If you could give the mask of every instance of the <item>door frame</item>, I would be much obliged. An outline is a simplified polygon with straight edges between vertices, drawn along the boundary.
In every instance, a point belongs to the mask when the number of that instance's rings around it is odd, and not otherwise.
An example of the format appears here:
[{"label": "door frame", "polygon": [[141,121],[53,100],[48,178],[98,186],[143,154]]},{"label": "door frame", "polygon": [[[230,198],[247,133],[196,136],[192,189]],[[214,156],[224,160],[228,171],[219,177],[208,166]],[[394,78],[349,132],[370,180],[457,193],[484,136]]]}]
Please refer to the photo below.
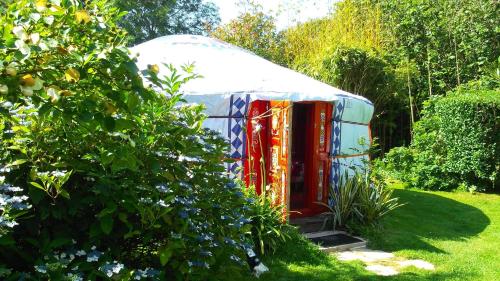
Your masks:
[{"label": "door frame", "polygon": [[[321,202],[328,203],[328,196],[330,173],[331,127],[331,123],[334,104],[330,102],[318,101],[306,101],[297,103],[314,105],[309,113],[308,119],[313,121],[312,126],[308,126],[306,135],[312,136],[311,142],[307,143],[306,154],[310,156],[306,161],[306,175],[305,184],[308,189],[305,207],[297,210],[291,210],[289,204],[287,205],[291,218],[302,217],[308,217],[317,215],[328,210],[323,206],[317,204],[319,197],[319,189],[321,193]],[[291,134],[289,138],[290,152],[293,145]],[[293,126],[291,121],[290,133],[292,134]],[[290,111],[293,115],[293,103]],[[289,195],[290,196],[291,191],[288,185]],[[291,166],[289,166],[289,173],[291,173]],[[291,156],[288,162],[291,164]],[[319,171],[322,164],[322,172]],[[317,188],[321,185],[321,189]],[[320,180],[320,174],[322,175]]]}]

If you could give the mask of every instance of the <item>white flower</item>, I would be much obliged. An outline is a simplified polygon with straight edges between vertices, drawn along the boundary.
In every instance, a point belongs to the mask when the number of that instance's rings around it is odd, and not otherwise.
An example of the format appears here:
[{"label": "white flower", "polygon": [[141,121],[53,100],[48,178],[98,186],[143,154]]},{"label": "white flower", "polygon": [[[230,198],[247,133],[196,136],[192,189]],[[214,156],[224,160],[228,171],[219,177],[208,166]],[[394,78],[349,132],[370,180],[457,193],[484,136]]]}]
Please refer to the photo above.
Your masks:
[{"label": "white flower", "polygon": [[44,17],[43,21],[48,25],[52,25],[52,24],[54,21],[54,16],[51,15],[51,16]]},{"label": "white flower", "polygon": [[34,78],[34,82],[33,85],[20,85],[20,88],[22,92],[25,96],[32,96],[34,90],[39,90],[43,88],[43,80],[39,78]]},{"label": "white flower", "polygon": [[96,255],[92,255],[94,256],[88,256],[87,258],[87,262],[95,262],[99,260],[99,257]]},{"label": "white flower", "polygon": [[86,255],[86,252],[84,250],[80,250],[76,252],[76,256],[82,256]]},{"label": "white flower", "polygon": [[58,46],[58,41],[52,38],[50,38],[47,40],[47,44],[50,48],[54,48]]},{"label": "white flower", "polygon": [[22,54],[28,56],[30,54],[31,50],[29,46],[27,45],[23,39],[20,39],[15,41],[15,45]]},{"label": "white flower", "polygon": [[39,33],[34,33],[30,35],[30,39],[33,44],[38,44],[39,40],[40,42],[40,37]]},{"label": "white flower", "polygon": [[28,35],[25,30],[24,27],[20,26],[15,26],[12,30],[13,34],[18,38],[23,41],[28,39]]},{"label": "white flower", "polygon": [[113,272],[117,274],[124,268],[124,265],[116,262],[115,260],[114,262],[115,264],[113,268],[112,269]]},{"label": "white flower", "polygon": [[42,273],[46,273],[47,271],[47,270],[46,266],[42,265],[43,266],[35,266],[35,270],[38,272]]},{"label": "white flower", "polygon": [[15,76],[17,75],[17,71],[16,64],[14,63],[10,63],[5,69],[6,74],[10,76]]},{"label": "white flower", "polygon": [[56,177],[62,177],[66,175],[66,171],[65,170],[61,171],[57,170],[56,171],[52,171],[51,174]]},{"label": "white flower", "polygon": [[39,46],[41,50],[45,51],[49,50],[49,47],[45,44],[46,43],[42,41],[37,45]]},{"label": "white flower", "polygon": [[21,90],[23,94],[24,95],[28,97],[32,96],[33,94],[33,89],[29,87],[26,87],[20,86]]},{"label": "white flower", "polygon": [[69,45],[71,46],[68,46],[67,50],[70,54],[71,53],[77,50],[77,47],[73,45]]},{"label": "white flower", "polygon": [[29,16],[36,22],[38,22],[38,21],[41,17],[42,16],[38,13],[33,13]]},{"label": "white flower", "polygon": [[3,84],[0,84],[0,94],[7,94],[8,92],[8,86]]}]

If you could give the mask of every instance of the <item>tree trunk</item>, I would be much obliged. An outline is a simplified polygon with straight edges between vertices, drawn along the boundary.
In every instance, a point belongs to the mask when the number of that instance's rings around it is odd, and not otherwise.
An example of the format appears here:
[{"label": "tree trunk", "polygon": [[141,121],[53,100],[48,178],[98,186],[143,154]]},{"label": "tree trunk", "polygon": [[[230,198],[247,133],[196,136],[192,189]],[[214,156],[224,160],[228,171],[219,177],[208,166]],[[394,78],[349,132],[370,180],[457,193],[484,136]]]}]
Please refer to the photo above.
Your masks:
[{"label": "tree trunk", "polygon": [[427,43],[427,62],[428,78],[428,82],[429,96],[432,96],[432,92],[431,75],[430,58],[430,52],[429,43]]},{"label": "tree trunk", "polygon": [[[415,120],[414,119],[413,104],[413,100],[411,92],[411,85],[409,59],[408,57],[407,62],[407,78],[408,94],[409,98],[410,116],[411,123],[410,126],[410,137],[412,134],[412,132]],[[411,136],[410,139],[411,141]]]}]

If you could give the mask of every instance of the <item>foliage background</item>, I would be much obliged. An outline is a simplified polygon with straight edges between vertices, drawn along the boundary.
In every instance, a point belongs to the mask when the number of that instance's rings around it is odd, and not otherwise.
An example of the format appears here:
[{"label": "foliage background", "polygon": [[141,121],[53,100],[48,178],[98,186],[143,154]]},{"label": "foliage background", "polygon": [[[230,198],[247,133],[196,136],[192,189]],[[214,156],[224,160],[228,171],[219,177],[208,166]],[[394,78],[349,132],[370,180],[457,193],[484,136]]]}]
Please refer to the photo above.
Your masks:
[{"label": "foliage background", "polygon": [[146,1],[124,0],[114,0],[115,6],[126,13],[123,18],[117,23],[128,32],[131,46],[162,36],[176,34],[206,34],[217,27],[220,22],[219,11],[217,6],[211,2],[200,0],[150,0]]},{"label": "foliage background", "polygon": [[393,1],[379,0],[345,0],[337,3],[331,16],[306,22],[279,32],[268,23],[266,33],[279,35],[266,37],[266,42],[256,42],[257,35],[262,33],[261,26],[252,24],[263,16],[256,13],[250,13],[256,19],[250,20],[248,14],[221,28],[232,32],[211,34],[216,37],[249,49],[259,54],[264,54],[270,49],[280,48],[278,58],[269,55],[264,57],[337,87],[365,96],[374,101],[376,110],[372,125],[374,136],[380,139],[381,154],[385,154],[391,147],[410,144],[413,123],[420,118],[423,102],[432,96],[440,96],[460,85],[487,75],[492,76],[498,67],[499,48],[498,1],[484,0]]}]

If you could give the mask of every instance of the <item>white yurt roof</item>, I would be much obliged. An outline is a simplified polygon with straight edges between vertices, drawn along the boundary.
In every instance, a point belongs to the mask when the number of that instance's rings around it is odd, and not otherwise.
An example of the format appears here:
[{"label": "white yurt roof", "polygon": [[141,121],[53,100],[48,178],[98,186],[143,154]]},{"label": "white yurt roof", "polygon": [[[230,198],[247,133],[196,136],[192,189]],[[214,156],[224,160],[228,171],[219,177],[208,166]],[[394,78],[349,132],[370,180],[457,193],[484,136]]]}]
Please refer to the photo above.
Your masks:
[{"label": "white yurt roof", "polygon": [[189,81],[181,89],[189,102],[203,103],[207,106],[206,113],[213,116],[226,115],[231,95],[249,96],[251,100],[285,100],[294,102],[301,101],[337,101],[343,98],[354,101],[365,113],[364,115],[370,119],[373,109],[372,103],[364,97],[354,95],[323,83],[289,69],[282,67],[243,49],[213,38],[191,35],[171,35],[157,38],[143,43],[131,48],[132,54],[139,54],[137,65],[141,69],[146,69],[148,64],[156,64],[160,66],[160,75],[163,73],[168,74],[164,63],[179,67],[190,63],[194,63],[194,72],[204,77]]}]

